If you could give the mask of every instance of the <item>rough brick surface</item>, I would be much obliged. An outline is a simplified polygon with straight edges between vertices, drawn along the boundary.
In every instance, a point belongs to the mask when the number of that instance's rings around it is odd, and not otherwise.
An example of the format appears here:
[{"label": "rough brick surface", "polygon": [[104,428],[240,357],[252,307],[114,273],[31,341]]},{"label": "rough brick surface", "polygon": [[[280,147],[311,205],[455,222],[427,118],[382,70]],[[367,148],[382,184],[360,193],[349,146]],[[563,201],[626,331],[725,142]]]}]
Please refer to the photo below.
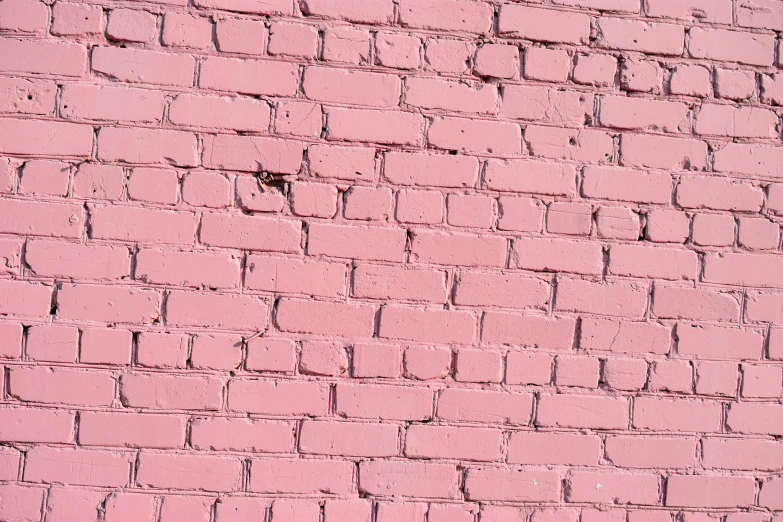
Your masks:
[{"label": "rough brick surface", "polygon": [[0,522],[783,522],[783,0],[0,0]]}]

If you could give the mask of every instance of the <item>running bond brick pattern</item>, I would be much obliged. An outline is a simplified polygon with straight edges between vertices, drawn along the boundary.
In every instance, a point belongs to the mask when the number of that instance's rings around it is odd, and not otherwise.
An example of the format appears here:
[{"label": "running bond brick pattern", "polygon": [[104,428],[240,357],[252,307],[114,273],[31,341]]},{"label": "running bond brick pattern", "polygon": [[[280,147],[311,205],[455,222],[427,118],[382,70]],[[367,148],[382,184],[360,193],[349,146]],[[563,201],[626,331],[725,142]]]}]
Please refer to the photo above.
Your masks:
[{"label": "running bond brick pattern", "polygon": [[783,522],[783,142],[782,1],[760,0],[1,0],[0,22],[0,521],[38,522]]}]

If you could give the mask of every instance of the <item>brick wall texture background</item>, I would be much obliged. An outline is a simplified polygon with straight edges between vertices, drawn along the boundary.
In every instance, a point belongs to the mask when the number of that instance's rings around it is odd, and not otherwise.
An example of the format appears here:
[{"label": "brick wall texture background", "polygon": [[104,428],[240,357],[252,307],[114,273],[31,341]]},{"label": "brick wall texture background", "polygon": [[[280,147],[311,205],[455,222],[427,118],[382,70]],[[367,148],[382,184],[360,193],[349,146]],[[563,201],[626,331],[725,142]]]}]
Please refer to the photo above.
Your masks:
[{"label": "brick wall texture background", "polygon": [[783,142],[782,1],[763,0],[1,0],[0,5],[0,521],[20,522],[783,522]]}]

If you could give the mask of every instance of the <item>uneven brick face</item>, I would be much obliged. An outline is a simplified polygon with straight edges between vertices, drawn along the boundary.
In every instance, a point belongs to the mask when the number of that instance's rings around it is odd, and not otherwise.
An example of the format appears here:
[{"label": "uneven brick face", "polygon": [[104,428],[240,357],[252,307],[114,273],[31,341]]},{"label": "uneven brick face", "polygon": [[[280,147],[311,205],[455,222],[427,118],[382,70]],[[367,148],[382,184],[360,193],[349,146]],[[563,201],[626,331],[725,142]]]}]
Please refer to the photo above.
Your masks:
[{"label": "uneven brick face", "polygon": [[783,522],[783,413],[783,145],[781,141],[783,4],[778,0],[163,0],[147,2],[0,0],[0,520],[29,522],[234,522],[716,522]]}]

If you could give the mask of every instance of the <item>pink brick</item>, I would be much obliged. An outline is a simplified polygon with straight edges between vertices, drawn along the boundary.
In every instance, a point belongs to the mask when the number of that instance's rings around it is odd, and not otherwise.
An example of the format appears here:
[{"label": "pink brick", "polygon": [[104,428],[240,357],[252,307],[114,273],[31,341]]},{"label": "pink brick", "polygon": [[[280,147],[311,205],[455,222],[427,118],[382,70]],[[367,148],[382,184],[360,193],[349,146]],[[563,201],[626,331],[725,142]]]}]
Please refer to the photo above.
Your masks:
[{"label": "pink brick", "polygon": [[13,442],[40,443],[73,443],[74,414],[66,411],[47,410],[24,407],[13,407],[0,410],[0,417],[3,421],[0,433],[4,441]]},{"label": "pink brick", "polygon": [[291,185],[289,194],[292,212],[298,216],[310,217],[333,218],[337,210],[337,201],[338,195],[337,190],[334,186],[326,184],[310,183],[296,183]]},{"label": "pink brick", "polygon": [[348,358],[345,348],[341,343],[325,341],[302,341],[299,357],[299,369],[300,373],[305,375],[338,376],[346,375],[348,370]]},{"label": "pink brick", "polygon": [[176,171],[167,169],[149,168],[134,168],[128,182],[128,194],[130,198],[134,200],[160,204],[173,205],[177,203],[179,191],[179,178]]},{"label": "pink brick", "polygon": [[647,216],[646,239],[653,242],[659,242],[684,243],[690,233],[690,221],[688,217],[684,212],[674,210],[656,209],[649,212]]},{"label": "pink brick", "polygon": [[720,292],[707,289],[701,289],[656,285],[653,300],[653,311],[656,317],[676,319],[680,318],[695,320],[739,321],[740,303],[737,296],[727,292]]},{"label": "pink brick", "polygon": [[4,315],[43,316],[49,315],[51,308],[52,287],[44,285],[19,281],[3,280],[0,283],[0,312]]},{"label": "pink brick", "polygon": [[79,331],[74,327],[62,326],[39,325],[30,327],[27,332],[26,354],[29,359],[36,361],[75,363],[77,358],[79,339]]},{"label": "pink brick", "polygon": [[106,47],[97,47],[92,54],[92,70],[120,80],[136,83],[185,87],[192,87],[195,65],[195,61],[193,57],[186,54],[164,53],[155,51],[132,48]]},{"label": "pink brick", "polygon": [[732,215],[697,214],[693,219],[692,232],[692,238],[693,244],[701,246],[732,246],[734,242],[735,232],[735,223]]},{"label": "pink brick", "polygon": [[483,317],[481,335],[482,341],[495,344],[504,344],[530,346],[553,350],[563,350],[570,349],[573,343],[574,336],[575,320],[568,318],[555,318],[551,319],[540,316],[526,316],[495,312],[486,312]]},{"label": "pink brick", "polygon": [[483,84],[470,84],[445,80],[437,78],[422,78],[410,77],[406,79],[404,93],[404,103],[411,106],[430,110],[437,109],[459,112],[482,114],[491,114],[497,112],[498,98],[497,88]]},{"label": "pink brick", "polygon": [[402,351],[397,345],[355,344],[352,351],[352,377],[374,377],[397,378],[401,375],[402,357]]},{"label": "pink brick", "polygon": [[478,505],[474,504],[430,504],[428,512],[428,522],[469,522],[473,521],[478,510]]},{"label": "pink brick", "polygon": [[606,438],[606,456],[616,466],[632,468],[689,468],[695,465],[697,442],[693,440],[682,438],[642,437],[637,435],[631,436],[618,435]]},{"label": "pink brick", "polygon": [[634,401],[633,416],[633,426],[638,429],[679,432],[720,432],[721,418],[721,404],[713,401],[692,399],[651,398],[638,398]]},{"label": "pink brick", "polygon": [[296,357],[295,346],[292,341],[280,339],[273,339],[257,338],[247,342],[247,351],[246,366],[248,370],[253,371],[288,372],[293,372],[296,365]]},{"label": "pink brick", "polygon": [[451,226],[489,229],[495,222],[494,199],[482,196],[454,195],[449,195],[447,199],[447,206],[448,210],[447,221]]},{"label": "pink brick", "polygon": [[366,220],[370,221],[375,220],[386,221],[390,214],[393,196],[390,189],[381,187],[353,187],[344,195],[344,214],[347,219]]},{"label": "pink brick", "polygon": [[585,236],[589,235],[592,228],[592,206],[578,203],[558,202],[553,202],[548,207],[546,220],[547,226],[547,232],[554,234],[559,234],[580,236]]},{"label": "pink brick", "polygon": [[777,223],[764,219],[746,218],[744,217],[739,219],[739,230],[738,241],[739,245],[752,250],[776,249],[780,242],[780,227]]},{"label": "pink brick", "polygon": [[188,167],[195,166],[199,164],[196,154],[196,139],[193,134],[179,131],[151,129],[105,127],[100,130],[98,138],[98,159],[111,162],[116,161],[138,164],[171,164]]},{"label": "pink brick", "polygon": [[22,352],[22,346],[23,328],[21,324],[3,323],[0,326],[0,357],[6,359],[17,359],[21,358]]},{"label": "pink brick", "polygon": [[678,25],[636,21],[616,18],[603,17],[598,20],[600,35],[598,42],[599,47],[614,49],[645,52],[646,53],[678,56],[682,54],[684,47],[684,28]]},{"label": "pink brick", "polygon": [[284,219],[240,215],[208,213],[202,217],[200,232],[201,243],[212,246],[290,253],[296,253],[300,252],[301,236],[301,225],[299,221]]},{"label": "pink brick", "polygon": [[427,514],[428,508],[427,504],[408,502],[410,501],[398,501],[396,502],[382,502],[376,503],[377,509],[377,522],[423,522]]},{"label": "pink brick", "polygon": [[571,58],[569,54],[562,50],[553,50],[540,47],[530,47],[525,50],[523,74],[525,79],[559,83],[565,82],[570,72],[571,66]]},{"label": "pink brick", "polygon": [[544,9],[519,5],[507,5],[500,10],[498,31],[502,36],[522,38],[537,41],[560,43],[581,44],[587,42],[590,32],[590,18],[585,14]]},{"label": "pink brick", "polygon": [[386,457],[398,455],[399,428],[391,424],[375,424],[323,421],[304,421],[299,437],[299,451],[306,454],[366,457]]},{"label": "pink brick", "polygon": [[438,398],[437,413],[438,418],[449,421],[460,421],[499,424],[520,424],[527,425],[532,412],[532,396],[528,393],[513,393],[497,391],[471,390],[465,389],[447,389],[442,392]]},{"label": "pink brick", "polygon": [[169,119],[176,125],[192,127],[216,127],[241,131],[251,131],[264,132],[268,130],[270,119],[270,109],[266,102],[252,99],[233,97],[203,96],[180,94],[171,103],[169,110]]},{"label": "pink brick", "polygon": [[328,302],[286,298],[279,301],[276,314],[276,325],[280,330],[292,332],[367,338],[372,337],[375,313],[375,308],[369,305],[359,304],[332,303]]},{"label": "pink brick", "polygon": [[[281,0],[268,0],[261,3],[248,3],[241,0],[196,0],[195,5],[202,8],[232,11],[255,14],[271,14],[290,15],[292,11],[292,7],[287,1]],[[174,3],[181,2],[185,2],[182,0],[167,0]]]},{"label": "pink brick", "polygon": [[649,92],[657,94],[661,91],[662,78],[663,74],[661,69],[657,62],[640,60],[629,57],[625,57],[621,62],[620,77],[620,84],[623,89],[635,92]]},{"label": "pink brick", "polygon": [[244,283],[246,288],[279,293],[317,295],[325,297],[336,297],[345,295],[345,280],[346,266],[341,263],[334,263],[306,260],[299,260],[288,258],[252,255],[247,258]]},{"label": "pink brick", "polygon": [[613,143],[611,137],[606,132],[589,129],[569,129],[529,125],[525,130],[525,140],[533,156],[563,160],[570,160],[586,162],[604,162],[610,159],[613,153]]},{"label": "pink brick", "polygon": [[317,101],[343,103],[349,103],[357,105],[380,107],[393,107],[398,105],[401,89],[401,82],[396,75],[346,71],[338,69],[319,67],[308,67],[305,71],[303,86],[304,93],[310,99]]},{"label": "pink brick", "polygon": [[99,508],[106,496],[104,492],[73,488],[66,488],[54,487],[50,489],[47,499],[46,516],[53,522],[65,522],[69,520],[75,520],[96,521],[98,517]]},{"label": "pink brick", "polygon": [[274,521],[291,522],[296,522],[302,520],[318,520],[320,516],[320,506],[317,500],[303,499],[275,499],[272,505],[272,516]]},{"label": "pink brick", "polygon": [[573,72],[573,79],[576,83],[592,85],[602,87],[612,85],[617,71],[617,59],[610,55],[596,54],[588,55],[576,55]]},{"label": "pink brick", "polygon": [[327,139],[364,142],[374,142],[393,145],[419,145],[423,142],[424,120],[420,115],[399,111],[381,111],[362,109],[332,108],[327,111],[328,130]]},{"label": "pink brick", "polygon": [[668,354],[670,347],[671,329],[655,323],[621,322],[602,319],[584,319],[581,325],[580,347],[592,350],[622,353],[649,353]]},{"label": "pink brick", "polygon": [[508,352],[506,359],[506,369],[505,382],[512,385],[517,384],[533,384],[542,385],[549,384],[552,379],[552,375],[553,357],[549,354],[524,352]]},{"label": "pink brick", "polygon": [[474,72],[478,75],[484,77],[491,77],[508,79],[517,77],[519,73],[519,51],[517,47],[509,45],[491,44],[485,44],[478,48],[475,57]]},{"label": "pink brick", "polygon": [[10,481],[15,480],[18,476],[21,456],[20,452],[13,448],[7,447],[3,447],[0,451],[0,477],[5,481]]},{"label": "pink brick", "polygon": [[63,86],[60,111],[65,118],[104,121],[148,122],[158,122],[163,118],[164,98],[162,93],[151,90],[124,87],[100,86],[75,84]]},{"label": "pink brick", "polygon": [[384,178],[395,184],[430,187],[451,187],[458,188],[475,186],[478,176],[478,163],[476,159],[463,156],[458,156],[427,154],[416,154],[396,152],[389,152],[384,155]]},{"label": "pink brick", "polygon": [[448,31],[458,31],[472,33],[487,33],[492,26],[493,10],[490,4],[482,2],[471,2],[464,0],[448,0],[444,3],[433,0],[402,0],[400,4],[400,10],[399,14],[402,25],[407,27]]},{"label": "pink brick", "polygon": [[198,327],[208,327],[235,330],[263,330],[267,323],[267,302],[254,296],[189,292],[176,291],[169,293],[166,304],[166,323],[171,326]]},{"label": "pink brick", "polygon": [[7,4],[0,7],[0,16],[3,20],[0,24],[0,29],[22,33],[39,33],[45,31],[48,21],[48,10],[46,6],[34,1],[18,0],[13,0]]},{"label": "pink brick", "polygon": [[22,241],[9,239],[0,239],[0,273],[16,275],[19,273],[22,245]]},{"label": "pink brick", "polygon": [[337,62],[357,64],[367,64],[370,56],[370,35],[368,31],[355,29],[348,27],[331,27],[324,31],[323,38],[322,56],[324,60],[331,62]]},{"label": "pink brick", "polygon": [[109,12],[107,31],[107,36],[111,39],[120,41],[139,42],[149,42],[155,37],[158,30],[157,23],[157,17],[152,13],[147,11],[127,9],[116,9]]},{"label": "pink brick", "polygon": [[212,410],[216,410],[220,408],[223,383],[218,379],[211,377],[137,373],[123,375],[120,381],[120,396],[123,404],[129,407],[159,409]]},{"label": "pink brick", "polygon": [[131,361],[131,353],[132,333],[128,330],[101,328],[91,328],[81,330],[80,362],[85,363],[115,365],[128,365]]},{"label": "pink brick", "polygon": [[483,382],[498,383],[502,381],[503,377],[503,359],[500,352],[485,350],[462,349],[457,352],[456,356],[454,380],[464,382]]},{"label": "pink brick", "polygon": [[602,251],[599,243],[581,242],[563,239],[525,238],[520,238],[513,241],[511,256],[511,267],[539,271],[559,271],[590,275],[597,275],[602,273],[604,264]]},{"label": "pink brick", "polygon": [[301,166],[303,146],[301,142],[266,137],[222,135],[204,137],[203,166],[211,168],[227,169],[254,172],[259,168],[266,171],[283,174],[294,174],[299,172]]},{"label": "pink brick", "polygon": [[668,18],[689,21],[712,22],[716,23],[731,24],[732,20],[732,6],[730,0],[688,0],[676,3],[671,3],[664,0],[652,0],[647,4],[646,11],[648,16],[656,18]]},{"label": "pink brick", "polygon": [[[253,492],[295,494],[331,493],[338,495],[345,495],[351,491],[355,466],[352,462],[337,460],[283,460],[279,459],[271,460],[254,459],[251,463],[251,476],[248,489]],[[291,522],[303,520],[299,517],[303,514],[308,515],[309,511],[301,512],[296,510],[297,518],[291,518]],[[276,516],[277,505],[273,504],[273,517]]]},{"label": "pink brick", "polygon": [[336,389],[336,410],[339,415],[351,418],[359,418],[393,420],[426,420],[432,418],[433,391],[425,388],[398,387],[373,385],[357,385],[339,384]]},{"label": "pink brick", "polygon": [[330,499],[325,502],[324,510],[325,522],[333,521],[356,522],[369,522],[372,517],[372,502],[368,500],[334,500]]},{"label": "pink brick", "polygon": [[489,153],[501,155],[513,155],[521,153],[521,130],[519,126],[510,123],[481,120],[471,120],[459,118],[437,117],[430,125],[427,136],[429,144],[436,148],[448,150],[455,150],[473,153]]},{"label": "pink brick", "polygon": [[267,38],[267,31],[263,23],[259,21],[233,18],[228,18],[218,21],[216,27],[217,47],[219,51],[243,54],[256,55],[263,54]]},{"label": "pink brick", "polygon": [[594,435],[587,435],[564,433],[530,432],[515,432],[510,436],[508,451],[508,462],[516,464],[586,466],[596,465],[600,456],[600,439]]},{"label": "pink brick", "polygon": [[190,358],[190,362],[194,368],[201,369],[230,370],[239,366],[242,358],[242,338],[239,336],[215,334],[198,334],[192,338]]},{"label": "pink brick", "polygon": [[439,302],[446,302],[447,285],[447,273],[443,271],[429,270],[405,269],[380,265],[371,265],[363,264],[357,266],[353,272],[353,282],[352,295],[358,297],[393,300]]},{"label": "pink brick", "polygon": [[711,89],[711,71],[704,67],[697,65],[678,65],[673,69],[670,84],[670,88],[673,94],[703,97],[709,96]]},{"label": "pink brick", "polygon": [[601,99],[600,118],[601,124],[605,126],[623,129],[648,130],[656,130],[666,132],[689,132],[691,126],[688,107],[684,103],[647,100],[637,98],[608,96]]},{"label": "pink brick", "polygon": [[432,224],[441,223],[444,218],[444,198],[442,193],[434,191],[414,190],[403,189],[398,192],[395,217],[398,221],[404,223],[427,224]]},{"label": "pink brick", "polygon": [[750,470],[773,471],[779,468],[782,460],[780,444],[774,441],[762,440],[751,440],[708,438],[703,441],[704,463],[705,468],[715,468],[735,470]]},{"label": "pink brick", "polygon": [[715,508],[740,507],[752,505],[755,495],[755,483],[752,477],[734,476],[684,475],[673,475],[668,478],[666,485],[666,506]]},{"label": "pink brick", "polygon": [[755,144],[737,144],[729,143],[714,153],[714,170],[720,172],[735,172],[755,176],[778,178],[775,167],[783,158],[783,154],[779,149]]},{"label": "pink brick", "polygon": [[219,455],[185,454],[168,454],[140,452],[136,483],[144,487],[198,489],[208,491],[228,492],[237,490],[240,485],[240,478],[242,470],[242,462],[239,458]]},{"label": "pink brick", "polygon": [[376,60],[378,64],[388,67],[400,69],[418,69],[420,66],[421,41],[418,37],[406,35],[387,33],[378,33],[375,40]]},{"label": "pink brick", "polygon": [[539,122],[561,123],[579,125],[592,118],[594,109],[594,95],[582,92],[523,85],[505,85],[503,89],[503,98],[499,115],[511,118]]},{"label": "pink brick", "polygon": [[783,322],[783,295],[773,293],[759,292],[748,292],[746,301],[745,316],[746,320],[753,322]]},{"label": "pink brick", "polygon": [[[267,509],[271,503],[266,499],[255,497],[231,496],[228,496],[217,499],[215,511],[215,518],[216,522],[229,522],[233,521],[242,522],[251,522],[255,520],[263,520],[266,515]],[[310,501],[304,500],[294,500],[293,503],[307,503]]]},{"label": "pink brick", "polygon": [[678,324],[676,332],[678,354],[691,357],[702,358],[756,359],[760,358],[763,341],[760,331],[732,329],[710,326],[699,326],[683,324]]},{"label": "pink brick", "polygon": [[754,398],[779,398],[783,393],[783,369],[772,366],[750,365],[742,364],[742,396]]},{"label": "pink brick", "polygon": [[696,279],[699,269],[699,261],[697,256],[694,252],[682,249],[649,247],[640,245],[615,245],[610,249],[609,272],[615,275],[634,276],[655,277],[670,280],[679,280],[683,279],[690,280]]},{"label": "pink brick", "polygon": [[657,503],[659,496],[659,476],[655,474],[636,474],[589,472],[580,472],[571,474],[567,496],[568,501],[581,502],[622,503],[648,505]]},{"label": "pink brick", "polygon": [[406,377],[420,380],[441,379],[448,375],[451,367],[452,359],[452,351],[446,348],[410,347],[406,349],[404,356],[404,373]]},{"label": "pink brick", "polygon": [[484,469],[471,469],[467,474],[465,481],[465,495],[468,500],[489,501],[540,502],[551,502],[560,499],[560,493],[561,479],[555,471],[523,471],[500,469],[486,468]]},{"label": "pink brick", "polygon": [[598,284],[576,279],[563,279],[558,281],[556,309],[564,311],[588,312],[606,315],[642,318],[645,314],[647,301],[647,287],[643,285],[618,283],[608,284]]},{"label": "pink brick", "polygon": [[706,166],[707,152],[707,144],[698,140],[647,135],[637,135],[623,134],[621,141],[621,156],[623,165],[633,167],[646,167],[666,169],[702,170]]},{"label": "pink brick", "polygon": [[73,194],[77,197],[95,199],[107,199],[114,200],[119,199],[122,194],[124,181],[125,177],[122,168],[115,166],[101,165],[86,163],[82,163],[74,176],[73,185]]},{"label": "pink brick", "polygon": [[766,507],[774,509],[780,509],[781,505],[783,505],[780,494],[783,490],[783,482],[779,479],[773,479],[764,483],[762,486],[759,498],[759,504]]},{"label": "pink brick", "polygon": [[47,161],[31,161],[26,163],[20,172],[19,192],[25,194],[33,194],[59,196],[64,196],[67,194],[70,175],[70,167],[67,163],[54,161]]},{"label": "pink brick", "polygon": [[783,409],[780,405],[776,404],[750,403],[747,402],[743,403],[735,403],[730,406],[727,416],[727,426],[729,431],[737,433],[763,434],[768,435],[776,435],[780,436],[783,432],[783,421],[781,416]]},{"label": "pink brick", "polygon": [[542,229],[542,223],[544,212],[543,205],[531,198],[518,198],[505,196],[501,196],[498,200],[498,219],[497,226],[499,230],[506,230],[526,232],[540,232]]},{"label": "pink brick", "polygon": [[40,520],[43,506],[45,489],[19,486],[11,484],[5,485],[5,484],[0,487],[0,498],[2,498],[2,503],[0,503],[0,516],[12,520]]},{"label": "pink brick", "polygon": [[192,16],[186,14],[172,13],[167,13],[164,17],[162,36],[162,41],[165,46],[179,47],[199,49],[207,49],[212,47],[212,35],[213,27],[212,22],[209,18]]},{"label": "pink brick", "polygon": [[269,35],[270,37],[268,50],[269,54],[313,59],[316,55],[319,37],[317,29],[313,26],[301,24],[290,24],[275,22],[270,27]]},{"label": "pink brick", "polygon": [[283,422],[274,422],[243,418],[232,418],[212,417],[194,420],[191,426],[191,444],[194,448],[205,450],[266,452],[286,453],[291,451],[293,444],[293,430],[291,425]]},{"label": "pink brick", "polygon": [[129,276],[130,270],[130,253],[127,248],[119,246],[87,245],[41,240],[27,243],[26,261],[35,273],[41,276],[63,277],[107,280],[125,278]]},{"label": "pink brick", "polygon": [[449,311],[432,309],[411,308],[399,306],[386,306],[382,309],[378,336],[382,338],[449,344],[470,344],[476,336],[476,317],[468,312]]},{"label": "pink brick", "polygon": [[215,502],[215,498],[201,497],[169,496],[165,496],[162,500],[161,513],[160,518],[161,522],[172,522],[186,516],[188,520],[195,522],[209,522],[211,514],[212,506]]},{"label": "pink brick", "polygon": [[322,111],[320,105],[315,104],[308,102],[283,102],[279,103],[275,123],[275,132],[283,134],[289,134],[297,136],[315,137],[319,137],[322,131]]},{"label": "pink brick", "polygon": [[8,390],[10,395],[20,400],[52,404],[63,404],[93,406],[110,406],[114,398],[115,381],[110,373],[102,371],[92,371],[88,372],[64,368],[50,368],[43,366],[36,366],[27,368],[17,367],[10,370],[9,375]]},{"label": "pink brick", "polygon": [[693,387],[693,371],[690,362],[681,360],[664,360],[655,362],[651,365],[649,387],[651,391],[691,392]]},{"label": "pink brick", "polygon": [[242,94],[284,96],[291,95],[296,91],[298,84],[297,68],[292,64],[281,62],[246,60],[218,57],[208,57],[201,65],[199,80],[199,87]]},{"label": "pink brick", "polygon": [[596,218],[597,232],[599,237],[631,240],[638,240],[640,236],[640,222],[638,214],[630,209],[618,207],[601,207],[596,214]]},{"label": "pink brick", "polygon": [[60,448],[37,446],[27,452],[26,464],[24,474],[24,480],[29,482],[46,483],[57,482],[67,484],[109,487],[123,487],[127,485],[129,477],[132,454],[115,453],[106,451]]},{"label": "pink brick", "polygon": [[759,212],[763,201],[763,196],[760,190],[748,183],[734,182],[714,178],[698,177],[683,177],[677,187],[677,201],[683,208],[706,208],[720,210]]},{"label": "pink brick", "polygon": [[[396,496],[414,496],[424,498],[454,498],[458,490],[458,473],[456,468],[453,464],[432,463],[424,461],[377,461],[362,461],[359,465],[359,489],[373,495]],[[400,480],[399,476],[405,476],[406,480]]]},{"label": "pink brick", "polygon": [[189,341],[189,337],[181,334],[170,334],[150,332],[143,332],[137,336],[137,344],[136,355],[137,363],[141,366],[157,368],[184,368],[188,359]]},{"label": "pink brick", "polygon": [[130,522],[137,520],[147,522],[152,522],[157,515],[157,508],[155,496],[147,495],[131,493],[118,493],[109,494],[106,499],[105,510],[105,516],[106,522]]},{"label": "pink brick", "polygon": [[194,206],[204,206],[214,208],[221,208],[230,205],[230,197],[231,185],[229,180],[222,175],[203,172],[191,172],[184,179],[182,185],[182,193],[183,201]]},{"label": "pink brick", "polygon": [[425,48],[425,63],[428,68],[440,72],[456,73],[458,74],[466,72],[469,66],[469,61],[474,48],[472,44],[466,41],[447,39],[436,39],[434,38],[427,41]]},{"label": "pink brick", "polygon": [[[726,69],[717,69],[715,73],[715,93],[717,97],[734,100],[744,100],[750,98],[756,90],[756,79],[755,74],[746,71]],[[765,76],[762,79],[762,91],[763,89],[764,79],[769,78]]]},{"label": "pink brick", "polygon": [[55,107],[55,85],[53,81],[19,78],[2,78],[0,82],[0,109],[4,112],[15,112],[33,114],[51,114]]},{"label": "pink brick", "polygon": [[738,379],[738,364],[730,362],[700,361],[694,364],[696,378],[695,382],[696,386],[696,393],[703,395],[711,395],[736,396]]},{"label": "pink brick", "polygon": [[689,32],[690,36],[688,44],[688,50],[693,57],[749,64],[750,65],[767,66],[772,65],[774,58],[774,41],[772,36],[719,29],[694,28]]},{"label": "pink brick", "polygon": [[98,412],[84,412],[80,415],[79,444],[89,446],[139,447],[148,448],[180,448],[184,445],[186,421],[185,417],[166,414],[157,415]]},{"label": "pink brick", "polygon": [[703,104],[696,116],[695,133],[702,135],[748,138],[775,138],[778,134],[776,127],[778,122],[776,114],[766,109],[754,107],[745,107],[735,108],[730,106],[714,104]]},{"label": "pink brick", "polygon": [[597,429],[624,429],[628,426],[629,410],[629,403],[625,398],[619,397],[593,396],[559,395],[540,395],[536,420],[538,425],[553,427],[589,427]]},{"label": "pink brick", "polygon": [[761,90],[760,94],[761,100],[765,103],[775,105],[783,105],[783,75],[779,75],[775,74],[770,76],[764,75],[761,78]]},{"label": "pink brick", "polygon": [[555,384],[558,386],[570,386],[588,388],[594,388],[598,387],[600,368],[600,362],[597,358],[580,356],[566,356],[558,355],[555,360]]},{"label": "pink brick", "polygon": [[229,393],[228,406],[231,411],[251,413],[261,413],[269,415],[325,415],[328,409],[329,388],[315,382],[272,381],[252,380],[233,380],[229,386]]},{"label": "pink brick", "polygon": [[92,127],[80,124],[49,121],[25,120],[17,120],[5,117],[0,123],[0,153],[22,155],[39,155],[84,158],[89,157],[92,148],[93,136]]},{"label": "pink brick", "polygon": [[355,180],[354,179],[370,180],[374,178],[375,160],[375,150],[367,148],[316,145],[312,145],[308,150],[308,157],[312,174],[319,177]]}]

